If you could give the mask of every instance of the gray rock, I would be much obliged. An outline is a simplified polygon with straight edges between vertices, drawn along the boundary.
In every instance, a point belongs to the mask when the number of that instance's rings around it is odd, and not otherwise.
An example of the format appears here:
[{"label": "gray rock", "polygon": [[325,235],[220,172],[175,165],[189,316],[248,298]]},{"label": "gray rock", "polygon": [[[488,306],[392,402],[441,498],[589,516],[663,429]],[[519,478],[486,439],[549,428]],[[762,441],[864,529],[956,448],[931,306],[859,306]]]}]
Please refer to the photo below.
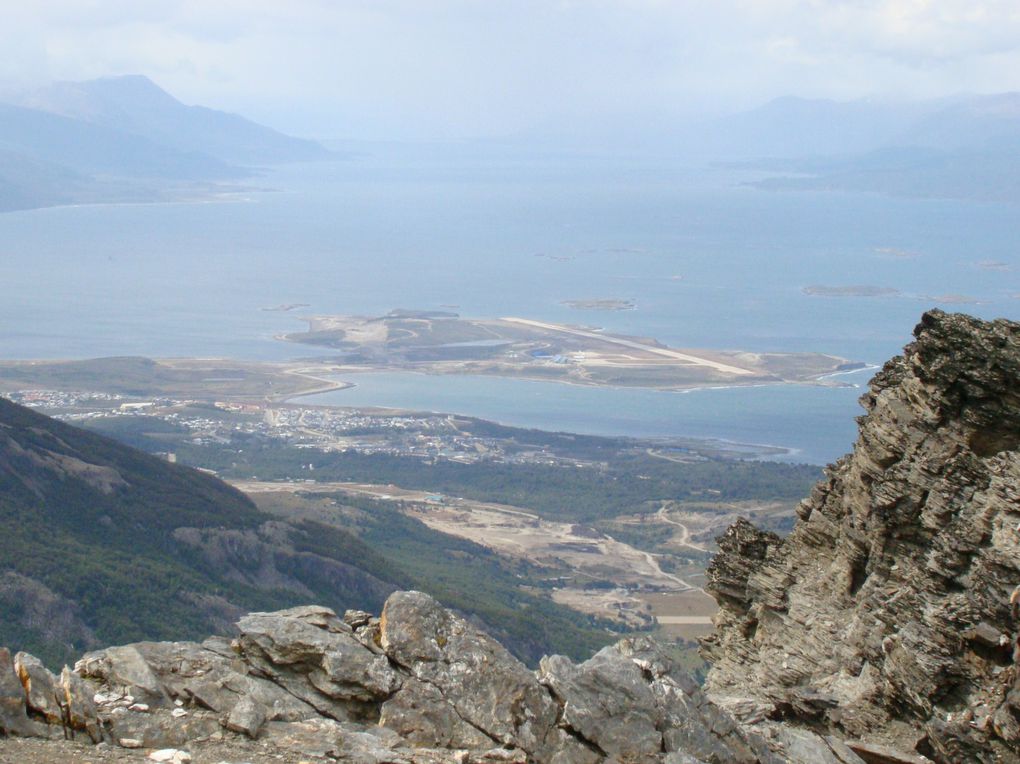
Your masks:
[{"label": "gray rock", "polygon": [[63,713],[58,690],[58,680],[36,657],[24,652],[19,652],[14,657],[14,668],[24,690],[27,708],[47,723],[57,725],[63,724]]},{"label": "gray rock", "polygon": [[435,686],[415,679],[407,679],[396,694],[382,705],[379,724],[397,733],[412,745],[445,748],[475,749],[492,747],[496,741],[462,719],[453,704],[449,702]]},{"label": "gray rock", "polygon": [[243,696],[231,709],[224,722],[224,726],[231,731],[242,733],[250,738],[255,739],[267,719],[267,710],[249,696]]},{"label": "gray rock", "polygon": [[528,669],[492,638],[480,632],[421,592],[396,592],[387,599],[381,618],[381,644],[387,656],[420,680],[434,686],[452,704],[460,718],[500,743],[521,748],[537,759],[549,758],[557,745],[570,745],[554,732],[559,710],[547,692]]},{"label": "gray rock", "polygon": [[60,702],[62,707],[64,724],[73,737],[79,732],[85,732],[94,744],[100,742],[103,737],[102,729],[94,699],[94,688],[89,685],[80,677],[65,666],[62,671],[59,681]]},{"label": "gray rock", "polygon": [[190,741],[207,738],[221,728],[218,718],[210,713],[200,713],[190,714],[186,717],[174,718],[169,711],[161,711],[153,714],[132,712],[122,708],[106,716],[105,720],[114,741],[121,741],[125,739],[141,741],[139,747],[154,748],[178,748],[186,746]]},{"label": "gray rock", "polygon": [[33,736],[40,736],[44,734],[37,725],[31,722],[27,715],[25,691],[15,671],[14,664],[10,651],[6,648],[0,648],[0,732],[6,735]]},{"label": "gray rock", "polygon": [[97,680],[111,688],[152,705],[161,705],[166,703],[168,699],[161,683],[139,650],[140,645],[129,645],[109,648],[87,654],[75,664],[75,670],[80,676]]},{"label": "gray rock", "polygon": [[[868,738],[911,757],[919,742],[942,760],[1020,762],[1020,722],[1009,698],[1016,673],[1009,649],[1019,629],[1009,599],[1020,579],[1020,324],[1004,321],[987,322],[934,310],[924,316],[903,356],[887,362],[861,400],[866,412],[853,453],[836,462],[798,510],[799,522],[785,541],[741,522],[727,531],[709,571],[708,590],[721,604],[716,633],[703,641],[703,653],[713,663],[706,685],[712,697],[744,697],[774,709],[773,714],[847,738]],[[977,719],[974,724],[958,718],[967,714]]]},{"label": "gray rock", "polygon": [[332,611],[324,608],[297,608],[277,613],[256,613],[243,618],[238,625],[241,633],[235,642],[238,653],[255,671],[322,713],[340,721],[364,719],[373,720],[378,717],[378,701],[385,698],[399,686],[400,680],[385,658],[372,652],[354,638],[351,627],[339,620]]},{"label": "gray rock", "polygon": [[659,730],[663,717],[663,712],[638,666],[613,648],[605,648],[589,660],[576,666],[562,656],[545,657],[541,662],[539,675],[542,683],[549,687],[563,705],[562,724],[606,754],[639,764],[655,762],[663,748],[662,734]]}]

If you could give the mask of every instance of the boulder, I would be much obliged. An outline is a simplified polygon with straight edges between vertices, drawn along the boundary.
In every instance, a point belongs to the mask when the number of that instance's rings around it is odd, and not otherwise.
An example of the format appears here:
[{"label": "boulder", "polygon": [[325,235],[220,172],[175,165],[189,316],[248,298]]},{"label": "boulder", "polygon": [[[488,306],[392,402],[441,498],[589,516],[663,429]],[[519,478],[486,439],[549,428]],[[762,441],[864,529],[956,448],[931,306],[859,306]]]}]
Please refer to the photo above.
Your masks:
[{"label": "boulder", "polygon": [[58,689],[59,680],[35,657],[25,652],[18,652],[14,658],[14,667],[25,693],[27,709],[49,724],[62,724],[64,720],[61,697],[61,693]]},{"label": "boulder", "polygon": [[396,592],[387,599],[380,621],[381,645],[387,656],[417,679],[433,686],[451,705],[459,718],[502,745],[519,747],[537,759],[550,757],[557,746],[571,745],[557,733],[558,708],[532,672],[498,643],[440,605],[436,600],[420,592]]},{"label": "boulder", "polygon": [[46,733],[29,719],[27,714],[25,690],[15,670],[14,662],[8,648],[0,648],[0,732],[6,735],[33,736],[41,736]]}]

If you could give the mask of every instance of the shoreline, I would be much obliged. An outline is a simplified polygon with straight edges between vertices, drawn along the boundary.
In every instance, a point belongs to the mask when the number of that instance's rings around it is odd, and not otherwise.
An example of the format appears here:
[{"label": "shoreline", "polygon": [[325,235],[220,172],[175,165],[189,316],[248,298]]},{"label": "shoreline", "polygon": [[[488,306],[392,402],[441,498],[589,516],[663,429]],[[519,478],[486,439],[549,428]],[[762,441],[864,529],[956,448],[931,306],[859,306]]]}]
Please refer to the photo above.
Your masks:
[{"label": "shoreline", "polygon": [[[737,389],[750,389],[766,387],[806,387],[829,388],[857,387],[851,384],[825,384],[819,380],[881,368],[876,366],[865,366],[858,369],[824,374],[812,379],[798,380],[779,379],[720,384],[716,382],[694,383],[670,386],[639,385],[624,385],[559,377],[525,374],[507,374],[459,370],[444,371],[433,368],[411,368],[388,366],[358,367],[343,371],[339,374],[414,374],[436,377],[450,376],[488,378],[542,382],[585,388],[624,390],[643,390],[668,393],[687,394],[702,390]],[[343,387],[352,387],[357,385],[352,382]]]},{"label": "shoreline", "polygon": [[[380,404],[366,405],[325,402],[303,403],[318,408],[340,408],[362,410],[372,409],[389,412],[417,413],[448,416],[459,416],[517,429],[534,429],[549,432],[588,435],[646,443],[655,443],[668,447],[671,443],[690,442],[712,449],[728,453],[738,458],[743,457],[755,460],[771,461],[777,459],[792,460],[804,452],[804,448],[774,443],[749,442],[720,436],[677,435],[646,435],[599,433],[585,433],[554,427],[535,427],[505,420],[501,418],[470,413],[453,409],[436,409],[420,407],[392,406]],[[651,388],[641,388],[605,385],[576,385],[582,387],[596,387],[619,390],[648,390],[654,392],[687,394],[694,391]],[[743,385],[702,388],[697,389],[749,389],[797,383],[779,383],[775,385]],[[423,376],[443,376],[420,371],[403,370],[399,372],[370,370],[366,369],[356,373],[393,373],[416,374]],[[356,388],[359,383],[342,381],[336,387],[324,392],[332,392]],[[280,402],[302,405],[298,399],[318,393],[309,392],[290,396]],[[547,379],[534,380],[517,377],[501,377],[505,379],[520,379],[527,382],[555,382]],[[497,376],[493,375],[462,375],[467,376]]]}]

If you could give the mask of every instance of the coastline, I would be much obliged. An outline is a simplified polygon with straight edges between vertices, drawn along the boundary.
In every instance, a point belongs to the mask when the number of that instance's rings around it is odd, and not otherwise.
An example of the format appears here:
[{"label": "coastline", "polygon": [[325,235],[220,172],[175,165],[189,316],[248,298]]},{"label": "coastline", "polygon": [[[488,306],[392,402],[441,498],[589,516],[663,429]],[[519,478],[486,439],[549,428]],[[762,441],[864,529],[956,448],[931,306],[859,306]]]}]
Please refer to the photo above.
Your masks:
[{"label": "coastline", "polygon": [[[447,370],[433,366],[412,368],[381,365],[354,367],[331,373],[331,378],[335,374],[355,376],[361,374],[413,374],[436,377],[457,376],[545,382],[582,388],[625,390],[641,390],[687,394],[701,390],[748,389],[767,387],[817,387],[822,388],[857,387],[851,384],[827,384],[819,380],[881,368],[868,365],[856,369],[825,374],[811,379],[800,380],[772,379],[759,379],[745,383],[694,382],[680,385],[650,385],[638,384],[628,385],[573,378],[565,376],[558,377],[549,375],[456,369]],[[340,384],[340,389],[357,386],[355,382],[342,382],[331,380]],[[309,378],[324,380],[318,376],[305,374]]]},{"label": "coastline", "polygon": [[[490,383],[478,375],[457,375],[444,385],[441,375],[428,375],[422,371],[378,372],[362,369],[357,373],[370,375],[362,380],[353,373],[345,376],[351,395],[339,393],[295,398],[295,405],[357,409],[370,408],[462,416],[519,428],[657,442],[692,441],[746,458],[827,465],[843,454],[853,442],[849,433],[831,433],[815,426],[834,404],[848,410],[847,421],[851,420],[860,394],[856,386],[789,385],[735,386],[730,393],[724,385],[691,400],[686,391],[610,386],[574,385],[577,395],[563,385],[540,384],[552,381],[489,376]],[[648,417],[650,410],[662,411],[660,416]],[[659,393],[681,393],[660,398]]]}]

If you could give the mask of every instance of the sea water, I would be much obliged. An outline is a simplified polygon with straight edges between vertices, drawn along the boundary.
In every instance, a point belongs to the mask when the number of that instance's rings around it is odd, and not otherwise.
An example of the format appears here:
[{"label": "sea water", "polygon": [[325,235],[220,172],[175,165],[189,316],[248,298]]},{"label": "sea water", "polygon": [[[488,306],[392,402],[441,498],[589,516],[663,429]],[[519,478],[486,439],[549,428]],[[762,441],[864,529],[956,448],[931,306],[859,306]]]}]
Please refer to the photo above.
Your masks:
[{"label": "sea water", "polygon": [[[267,170],[254,184],[274,188],[204,203],[65,207],[0,214],[0,359],[75,358],[118,355],[217,356],[270,360],[323,355],[323,349],[278,341],[275,335],[303,330],[303,315],[342,313],[377,315],[395,308],[454,310],[467,317],[514,316],[603,327],[606,331],[651,337],[676,347],[825,352],[874,365],[899,352],[924,309],[937,306],[987,317],[1018,317],[1020,281],[1016,208],[1005,204],[893,198],[875,194],[759,191],[736,171],[685,168],[661,158],[538,157],[513,153],[377,147],[339,161]],[[333,403],[451,410],[520,425],[612,434],[697,436],[790,446],[802,459],[822,463],[849,448],[860,389],[792,386],[672,393],[627,389],[593,389],[518,380],[377,374],[361,376],[357,388],[329,396]],[[898,290],[886,297],[820,297],[803,293],[810,286],[874,286]],[[571,310],[564,300],[633,299],[634,311]],[[310,305],[288,312],[264,309],[297,302]],[[844,380],[861,386],[867,374]]]}]

